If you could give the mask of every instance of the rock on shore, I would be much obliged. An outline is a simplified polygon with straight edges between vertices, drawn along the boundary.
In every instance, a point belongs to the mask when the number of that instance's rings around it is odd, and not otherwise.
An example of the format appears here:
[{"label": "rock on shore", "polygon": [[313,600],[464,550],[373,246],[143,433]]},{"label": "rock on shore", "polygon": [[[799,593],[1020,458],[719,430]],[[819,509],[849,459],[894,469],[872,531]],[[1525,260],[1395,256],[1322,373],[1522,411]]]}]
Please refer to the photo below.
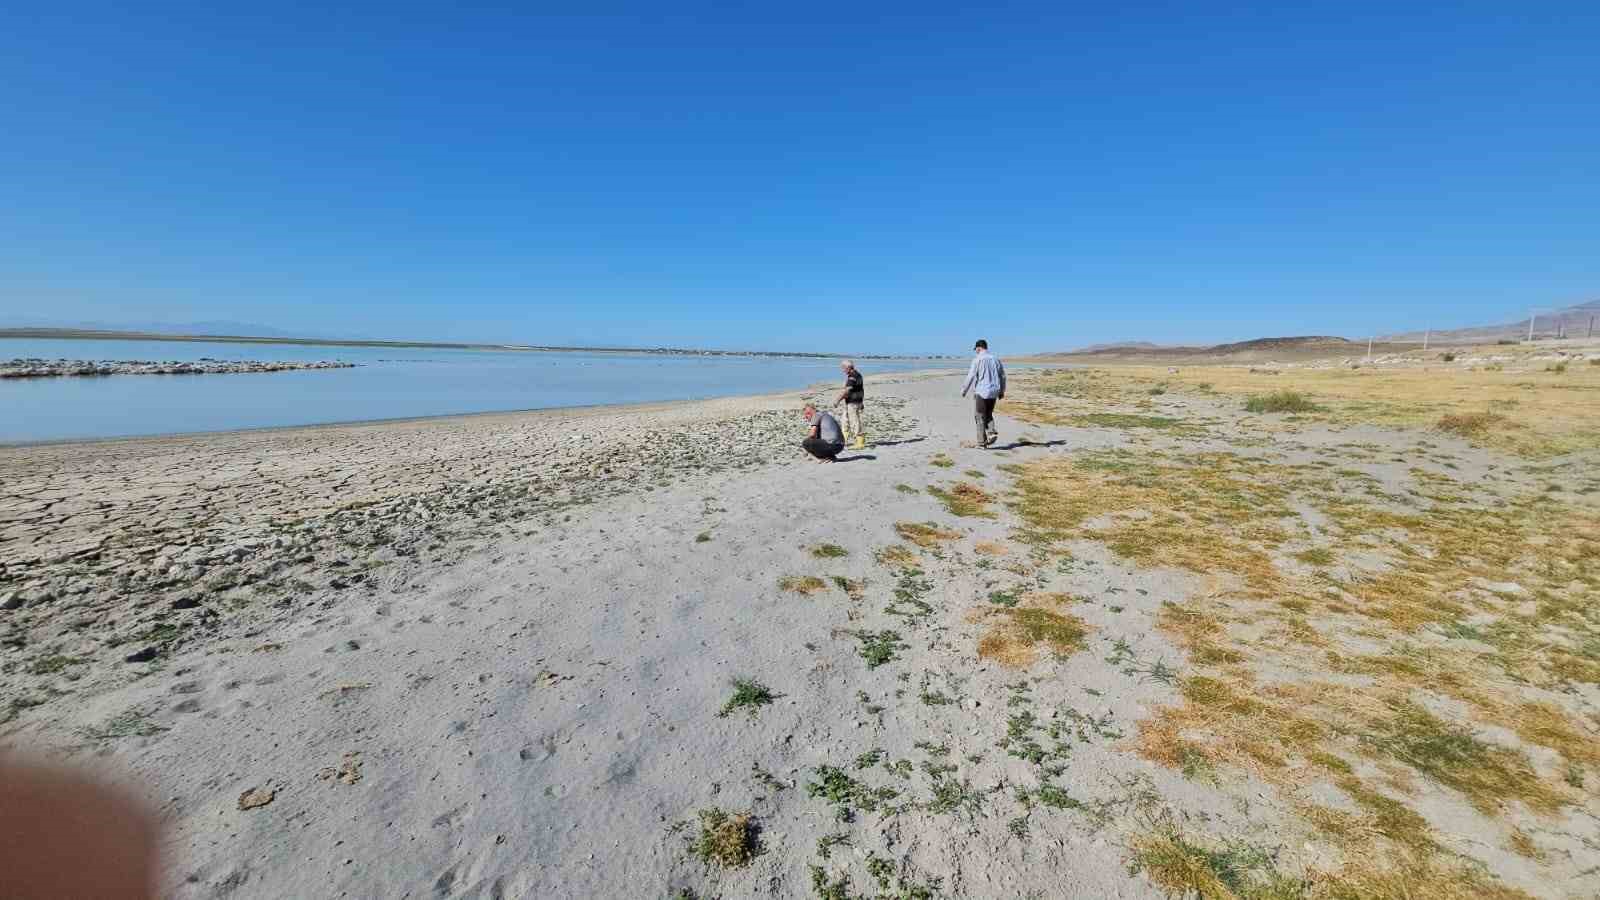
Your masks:
[{"label": "rock on shore", "polygon": [[0,363],[0,379],[76,376],[234,374],[318,369],[353,368],[356,364],[339,361],[278,362],[217,360],[209,358],[192,361],[86,360],[18,358]]}]

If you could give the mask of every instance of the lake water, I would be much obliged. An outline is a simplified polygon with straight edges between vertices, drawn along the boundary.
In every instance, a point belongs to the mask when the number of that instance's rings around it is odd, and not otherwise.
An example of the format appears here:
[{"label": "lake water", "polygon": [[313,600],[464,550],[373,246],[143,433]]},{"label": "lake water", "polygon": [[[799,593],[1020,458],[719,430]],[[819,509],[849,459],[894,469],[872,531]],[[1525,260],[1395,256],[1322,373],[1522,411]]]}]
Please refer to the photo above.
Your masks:
[{"label": "lake water", "polygon": [[[194,432],[540,408],[693,399],[781,391],[841,380],[836,360],[769,357],[422,349],[144,341],[0,339],[0,360],[22,357],[104,360],[192,360],[203,359],[282,361],[339,360],[358,364],[356,368],[251,374],[77,377],[0,380],[0,443]],[[873,373],[966,366],[965,360],[861,360],[869,387]]]}]

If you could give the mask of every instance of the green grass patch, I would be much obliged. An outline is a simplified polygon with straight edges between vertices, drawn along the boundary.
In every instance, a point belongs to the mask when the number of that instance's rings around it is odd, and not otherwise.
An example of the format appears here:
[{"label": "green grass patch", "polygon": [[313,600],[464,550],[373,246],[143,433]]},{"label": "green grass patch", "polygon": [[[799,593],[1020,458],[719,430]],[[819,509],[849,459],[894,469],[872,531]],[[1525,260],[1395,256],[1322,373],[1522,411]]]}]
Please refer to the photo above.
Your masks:
[{"label": "green grass patch", "polygon": [[1282,390],[1263,395],[1252,396],[1247,399],[1245,410],[1252,413],[1313,412],[1318,411],[1320,407],[1304,395],[1296,391]]},{"label": "green grass patch", "polygon": [[718,712],[718,717],[725,717],[738,709],[745,709],[752,717],[756,714],[760,706],[770,704],[778,695],[773,694],[766,686],[752,679],[736,677],[732,681],[734,693]]},{"label": "green grass patch", "polygon": [[847,557],[849,554],[848,550],[839,545],[831,543],[825,543],[814,546],[810,549],[810,553],[813,557],[822,559]]}]

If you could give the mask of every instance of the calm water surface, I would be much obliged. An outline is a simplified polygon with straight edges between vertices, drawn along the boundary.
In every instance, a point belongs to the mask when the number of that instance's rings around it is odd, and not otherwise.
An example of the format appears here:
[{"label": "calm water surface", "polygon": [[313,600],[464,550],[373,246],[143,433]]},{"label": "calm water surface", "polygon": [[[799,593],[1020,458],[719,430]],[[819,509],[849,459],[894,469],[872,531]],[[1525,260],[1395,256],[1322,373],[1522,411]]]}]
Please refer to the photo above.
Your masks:
[{"label": "calm water surface", "polygon": [[[105,360],[192,360],[203,359],[279,361],[339,360],[358,364],[358,368],[257,374],[77,377],[0,380],[0,443],[159,434],[586,405],[693,399],[788,390],[839,379],[837,360],[752,357],[700,357],[635,354],[418,349],[137,341],[0,339],[0,360],[24,357]],[[966,360],[862,361],[869,387],[873,373],[966,366]]]}]

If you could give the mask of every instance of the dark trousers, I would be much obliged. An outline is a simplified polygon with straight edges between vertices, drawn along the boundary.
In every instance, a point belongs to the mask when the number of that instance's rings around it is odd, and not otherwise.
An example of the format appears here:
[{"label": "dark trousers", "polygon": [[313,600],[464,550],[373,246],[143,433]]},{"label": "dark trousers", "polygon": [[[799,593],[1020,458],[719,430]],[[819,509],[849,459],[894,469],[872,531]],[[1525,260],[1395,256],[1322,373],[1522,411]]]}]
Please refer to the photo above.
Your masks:
[{"label": "dark trousers", "polygon": [[831,442],[825,441],[818,437],[808,437],[803,440],[802,445],[805,450],[813,456],[819,459],[832,459],[843,450],[843,442]]},{"label": "dark trousers", "polygon": [[988,434],[994,431],[993,412],[997,398],[985,398],[974,395],[975,405],[975,420],[978,445],[986,445],[989,441]]}]

